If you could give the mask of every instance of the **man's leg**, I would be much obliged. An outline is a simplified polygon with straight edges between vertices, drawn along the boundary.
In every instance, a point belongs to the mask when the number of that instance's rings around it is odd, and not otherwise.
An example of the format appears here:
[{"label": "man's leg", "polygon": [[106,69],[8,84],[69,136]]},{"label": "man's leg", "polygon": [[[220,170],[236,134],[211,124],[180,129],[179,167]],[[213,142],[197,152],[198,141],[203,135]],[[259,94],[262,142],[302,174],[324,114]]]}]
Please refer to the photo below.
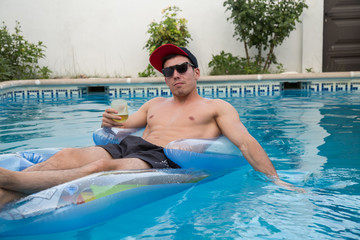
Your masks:
[{"label": "man's leg", "polygon": [[[145,162],[136,158],[125,158],[123,159],[118,159],[114,160],[104,159],[94,161],[84,166],[72,169],[59,170],[27,171],[18,172],[0,168],[0,188],[4,191],[0,191],[0,205],[4,204],[22,197],[21,193],[29,194],[43,190],[54,186],[60,184],[98,172],[107,171],[126,169],[146,169],[152,167]],[[18,192],[20,194],[16,194],[12,191]]]},{"label": "man's leg", "polygon": [[0,188],[0,211],[2,206],[3,205],[14,200],[19,199],[26,196],[27,194],[22,193],[9,190],[3,189]]},{"label": "man's leg", "polygon": [[[69,169],[78,168],[100,159],[111,159],[111,156],[103,148],[97,147],[90,147],[86,148],[70,148],[64,149],[55,154],[50,158],[46,161],[32,166],[24,170],[23,172],[36,171],[33,175],[37,175],[33,179],[30,174],[27,178],[31,178],[29,185],[31,185],[29,191],[24,191],[28,193],[11,190],[10,188],[11,182],[9,178],[7,183],[3,183],[0,189],[0,206],[4,204],[23,197],[30,193],[42,190],[61,183],[66,182],[66,179],[71,179],[70,176],[61,176],[61,172],[46,173],[51,175],[46,180],[42,179],[41,181],[41,174],[39,175],[37,171],[56,170]],[[9,172],[0,169],[1,174],[0,178],[6,176]],[[35,183],[37,176],[40,176],[41,184]],[[25,189],[29,186],[24,186],[18,185],[18,190]],[[63,181],[59,181],[59,179],[54,178],[64,177]],[[38,186],[37,190],[34,186]],[[80,177],[82,175],[76,175]],[[47,176],[46,174],[42,174],[43,175]]]},{"label": "man's leg", "polygon": [[100,159],[112,159],[111,155],[105,150],[103,148],[94,146],[95,147],[79,148],[66,148],[58,152],[51,157],[47,161],[31,166],[23,171],[34,171],[55,170],[60,170],[77,168],[88,164],[96,161]]}]

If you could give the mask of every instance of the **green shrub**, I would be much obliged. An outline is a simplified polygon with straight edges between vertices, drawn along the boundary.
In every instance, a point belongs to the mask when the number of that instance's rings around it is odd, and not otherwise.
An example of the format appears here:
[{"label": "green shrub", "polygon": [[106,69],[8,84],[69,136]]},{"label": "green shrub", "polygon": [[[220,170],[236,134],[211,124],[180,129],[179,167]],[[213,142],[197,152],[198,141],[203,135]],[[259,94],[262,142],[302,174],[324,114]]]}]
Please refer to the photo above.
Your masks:
[{"label": "green shrub", "polygon": [[[235,26],[235,35],[239,41],[243,42],[247,61],[249,66],[253,63],[257,64],[263,72],[269,71],[271,64],[278,64],[274,51],[275,47],[281,45],[284,41],[296,27],[296,22],[301,22],[300,19],[303,9],[309,7],[305,4],[305,0],[279,0],[275,1],[263,0],[226,0],[224,3],[226,10],[231,12],[231,16],[228,18]],[[257,50],[257,54],[252,57],[249,52],[250,48],[254,48]],[[256,61],[253,60],[255,57]]]},{"label": "green shrub", "polygon": [[139,72],[138,75],[140,77],[145,77],[156,76],[156,74],[155,70],[152,66],[151,64],[148,64],[147,68],[142,72]]},{"label": "green shrub", "polygon": [[34,44],[27,41],[21,34],[21,27],[19,22],[16,22],[15,33],[11,34],[3,21],[3,26],[1,26],[0,31],[0,81],[6,80],[19,79],[25,79],[48,78],[51,72],[47,66],[39,67],[39,60],[45,58],[44,50],[45,46],[39,40],[38,44]]},{"label": "green shrub", "polygon": [[[186,47],[190,40],[191,36],[186,25],[187,21],[185,18],[178,18],[177,16],[181,9],[175,6],[170,6],[162,11],[163,16],[161,21],[159,23],[155,22],[150,23],[149,28],[147,32],[150,36],[144,48],[148,50],[149,54],[150,54],[157,48],[164,44],[172,44],[183,47]],[[137,74],[141,77],[147,77],[156,75],[154,68],[149,64],[146,70]]]},{"label": "green shrub", "polygon": [[242,58],[235,56],[234,56],[230,53],[226,53],[223,51],[218,55],[213,55],[211,60],[208,65],[211,70],[209,75],[227,75],[246,74],[269,73],[264,71],[258,65],[255,58],[251,59],[250,59],[249,63],[246,58]]}]

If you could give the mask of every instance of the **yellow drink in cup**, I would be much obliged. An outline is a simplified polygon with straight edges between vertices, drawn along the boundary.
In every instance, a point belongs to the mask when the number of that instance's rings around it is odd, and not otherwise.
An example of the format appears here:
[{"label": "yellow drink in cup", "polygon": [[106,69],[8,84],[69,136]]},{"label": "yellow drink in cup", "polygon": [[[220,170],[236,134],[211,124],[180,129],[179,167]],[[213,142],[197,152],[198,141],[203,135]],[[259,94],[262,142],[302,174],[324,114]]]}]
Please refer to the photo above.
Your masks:
[{"label": "yellow drink in cup", "polygon": [[128,108],[127,101],[122,99],[116,99],[118,100],[113,100],[111,103],[111,108],[112,108],[119,112],[116,115],[120,116],[122,118],[121,120],[113,119],[114,121],[119,122],[121,123],[126,121],[128,118]]}]

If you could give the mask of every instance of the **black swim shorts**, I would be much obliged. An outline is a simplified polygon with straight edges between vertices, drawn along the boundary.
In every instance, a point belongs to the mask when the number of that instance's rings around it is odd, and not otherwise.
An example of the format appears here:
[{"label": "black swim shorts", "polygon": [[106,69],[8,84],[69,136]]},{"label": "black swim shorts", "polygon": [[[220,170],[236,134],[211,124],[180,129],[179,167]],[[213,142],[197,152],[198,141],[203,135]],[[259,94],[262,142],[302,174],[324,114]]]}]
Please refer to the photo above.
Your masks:
[{"label": "black swim shorts", "polygon": [[124,158],[138,158],[146,162],[154,168],[181,168],[177,164],[168,159],[164,153],[163,147],[158,146],[146,141],[140,137],[130,135],[121,140],[120,144],[116,144],[98,145],[98,147],[101,147],[107,151],[111,155],[113,159]]}]

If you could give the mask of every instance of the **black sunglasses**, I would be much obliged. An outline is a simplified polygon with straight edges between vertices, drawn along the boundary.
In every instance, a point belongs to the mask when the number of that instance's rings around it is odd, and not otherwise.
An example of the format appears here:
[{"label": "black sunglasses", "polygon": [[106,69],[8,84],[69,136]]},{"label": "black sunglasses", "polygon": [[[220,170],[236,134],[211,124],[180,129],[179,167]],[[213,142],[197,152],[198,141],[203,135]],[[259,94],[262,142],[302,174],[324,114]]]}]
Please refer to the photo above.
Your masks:
[{"label": "black sunglasses", "polygon": [[189,65],[194,68],[194,65],[188,62],[184,62],[184,63],[168,67],[162,69],[162,72],[165,77],[169,77],[173,76],[175,68],[178,73],[182,74],[186,72],[187,72],[188,68],[188,64]]}]

